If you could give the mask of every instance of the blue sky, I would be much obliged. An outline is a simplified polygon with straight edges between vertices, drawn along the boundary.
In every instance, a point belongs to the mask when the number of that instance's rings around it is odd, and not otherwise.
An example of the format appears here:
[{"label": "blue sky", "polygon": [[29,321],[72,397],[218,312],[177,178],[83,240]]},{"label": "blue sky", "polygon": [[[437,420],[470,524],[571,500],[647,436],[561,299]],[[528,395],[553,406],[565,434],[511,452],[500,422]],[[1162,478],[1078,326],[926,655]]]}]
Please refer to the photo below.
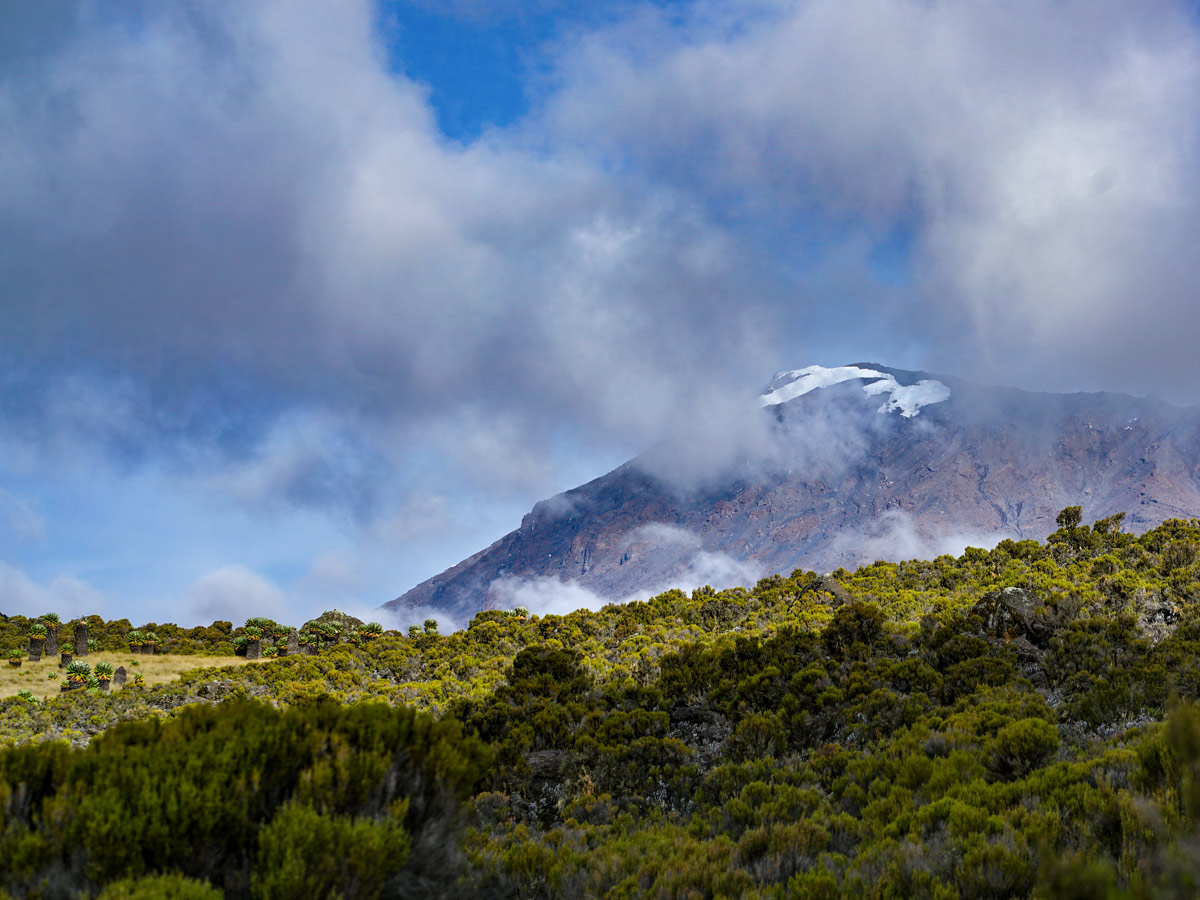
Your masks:
[{"label": "blue sky", "polygon": [[1040,389],[1153,392],[1183,404],[1200,401],[1195,285],[1200,279],[1200,41],[1194,3],[835,0],[575,4],[508,0],[119,2],[62,0],[0,9],[0,613],[89,613],[187,623],[263,613],[295,622],[333,606],[365,613],[510,531],[534,502],[601,474],[669,434],[702,451],[686,470],[716,466],[755,435],[754,396],[778,369],[871,360]]},{"label": "blue sky", "polygon": [[551,41],[560,23],[560,14],[536,11],[528,18],[502,17],[497,21],[431,9],[408,3],[387,3],[381,9],[380,28],[393,70],[430,87],[429,102],[435,113],[439,130],[451,139],[466,143],[477,139],[486,128],[507,128],[528,111],[531,98],[528,87],[542,69],[542,46]]}]

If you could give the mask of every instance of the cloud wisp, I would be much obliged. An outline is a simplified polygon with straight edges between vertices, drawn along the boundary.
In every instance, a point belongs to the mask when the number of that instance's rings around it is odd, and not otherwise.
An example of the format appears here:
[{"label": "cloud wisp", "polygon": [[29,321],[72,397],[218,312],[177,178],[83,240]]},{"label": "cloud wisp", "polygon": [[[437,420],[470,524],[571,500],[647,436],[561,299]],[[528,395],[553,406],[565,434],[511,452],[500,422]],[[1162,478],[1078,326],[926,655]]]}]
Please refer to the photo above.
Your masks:
[{"label": "cloud wisp", "polygon": [[687,529],[662,523],[652,523],[633,530],[626,537],[626,548],[650,547],[661,562],[664,556],[672,572],[660,581],[628,595],[611,595],[585,586],[574,580],[551,576],[519,576],[506,574],[492,581],[486,590],[489,606],[506,609],[522,606],[537,615],[565,615],[580,609],[597,610],[608,604],[642,601],[665,591],[676,588],[688,591],[698,587],[709,586],[719,589],[753,585],[765,574],[760,565],[705,548],[699,536]]}]

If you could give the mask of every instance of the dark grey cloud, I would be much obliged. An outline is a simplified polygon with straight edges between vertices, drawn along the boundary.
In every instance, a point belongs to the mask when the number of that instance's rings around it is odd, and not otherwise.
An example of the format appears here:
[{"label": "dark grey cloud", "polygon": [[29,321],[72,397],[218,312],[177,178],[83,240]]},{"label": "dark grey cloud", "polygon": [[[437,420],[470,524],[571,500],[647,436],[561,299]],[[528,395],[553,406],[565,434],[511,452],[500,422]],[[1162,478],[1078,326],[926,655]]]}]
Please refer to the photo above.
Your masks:
[{"label": "dark grey cloud", "polygon": [[[487,410],[490,427],[551,438],[555,423],[641,442],[738,370],[752,384],[753,303],[729,303],[750,281],[743,275],[745,252],[684,195],[640,181],[616,179],[593,164],[492,141],[463,148],[439,137],[421,87],[386,72],[370,3],[293,5],[259,2],[130,6],[101,15],[101,4],[62,4],[53,30],[22,21],[40,52],[23,55],[0,83],[0,256],[5,292],[0,312],[0,343],[11,390],[4,400],[7,427],[61,431],[71,425],[129,455],[199,442],[217,446],[238,464],[294,473],[283,495],[322,496],[328,459],[309,446],[285,467],[265,462],[281,419],[299,408],[317,417],[338,415],[368,438],[448,428],[457,414],[479,433],[478,410]],[[82,385],[97,402],[77,403]]]}]

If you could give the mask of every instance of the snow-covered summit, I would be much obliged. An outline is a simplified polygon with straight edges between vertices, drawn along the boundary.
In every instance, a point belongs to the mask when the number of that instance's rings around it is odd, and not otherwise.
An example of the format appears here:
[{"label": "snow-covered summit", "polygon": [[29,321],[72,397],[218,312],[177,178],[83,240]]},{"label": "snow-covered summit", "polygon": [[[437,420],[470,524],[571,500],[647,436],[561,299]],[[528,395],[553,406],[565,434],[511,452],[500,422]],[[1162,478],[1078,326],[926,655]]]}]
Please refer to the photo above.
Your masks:
[{"label": "snow-covered summit", "polygon": [[908,418],[917,415],[922,407],[947,400],[951,395],[950,388],[938,380],[926,379],[911,385],[902,385],[889,373],[856,366],[831,367],[810,366],[803,369],[778,373],[760,399],[762,406],[770,406],[788,402],[813,390],[857,379],[867,380],[862,389],[867,396],[886,394],[887,398],[879,408],[879,413],[889,413],[899,410],[902,416]]}]

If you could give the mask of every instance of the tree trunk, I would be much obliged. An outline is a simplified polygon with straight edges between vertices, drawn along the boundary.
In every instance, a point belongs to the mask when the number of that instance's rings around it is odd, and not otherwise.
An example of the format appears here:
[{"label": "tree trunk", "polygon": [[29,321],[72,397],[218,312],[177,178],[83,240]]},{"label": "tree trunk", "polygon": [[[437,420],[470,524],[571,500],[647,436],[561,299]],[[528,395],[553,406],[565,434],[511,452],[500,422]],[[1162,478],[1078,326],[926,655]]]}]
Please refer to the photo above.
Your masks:
[{"label": "tree trunk", "polygon": [[48,629],[47,636],[45,641],[44,652],[45,656],[51,658],[59,653],[59,646],[57,633],[57,629]]},{"label": "tree trunk", "polygon": [[37,662],[41,660],[44,646],[44,640],[31,638],[29,644],[28,654],[30,662]]},{"label": "tree trunk", "polygon": [[86,624],[76,624],[74,637],[75,653],[76,658],[82,658],[88,656],[88,628]]}]

